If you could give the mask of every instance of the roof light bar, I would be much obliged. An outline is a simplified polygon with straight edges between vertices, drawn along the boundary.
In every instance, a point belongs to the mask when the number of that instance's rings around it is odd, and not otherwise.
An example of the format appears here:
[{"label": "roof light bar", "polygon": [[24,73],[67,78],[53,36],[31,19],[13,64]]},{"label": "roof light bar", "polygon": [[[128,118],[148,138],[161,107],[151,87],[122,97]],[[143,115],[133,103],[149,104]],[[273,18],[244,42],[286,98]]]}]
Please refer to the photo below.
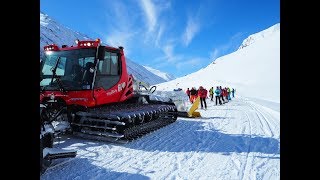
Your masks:
[{"label": "roof light bar", "polygon": [[52,44],[50,45],[44,46],[44,50],[47,51],[58,51],[59,49],[59,48],[56,44]]},{"label": "roof light bar", "polygon": [[101,42],[100,39],[95,39],[97,40],[92,41],[94,40],[83,40],[85,41],[76,40],[76,45],[77,43],[78,47],[95,47],[99,46]]}]

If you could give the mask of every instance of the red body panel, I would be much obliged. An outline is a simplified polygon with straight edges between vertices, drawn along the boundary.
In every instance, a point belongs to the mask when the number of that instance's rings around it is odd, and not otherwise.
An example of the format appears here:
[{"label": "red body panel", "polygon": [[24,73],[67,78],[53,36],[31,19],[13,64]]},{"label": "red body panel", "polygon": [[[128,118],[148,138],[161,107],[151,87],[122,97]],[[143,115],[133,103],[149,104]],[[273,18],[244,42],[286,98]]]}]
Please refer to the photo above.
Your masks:
[{"label": "red body panel", "polygon": [[45,98],[49,98],[49,100],[51,96],[54,95],[55,99],[59,99],[57,98],[63,99],[66,103],[68,105],[76,104],[78,105],[90,107],[95,106],[96,103],[95,100],[92,95],[92,90],[84,90],[80,91],[70,91],[66,92],[56,91],[46,91],[40,94],[40,102]]},{"label": "red body panel", "polygon": [[[130,84],[130,78],[132,83],[132,76],[128,75],[125,57],[122,50],[121,52],[122,73],[120,79],[117,84],[109,89],[106,90],[101,87],[95,87],[94,92],[94,96],[96,100],[96,105],[100,105],[112,103],[117,102],[121,102],[126,100],[131,97],[132,97],[133,93],[133,87],[131,82]],[[130,95],[128,96],[124,95],[129,91],[131,91]]]},{"label": "red body panel", "polygon": [[[45,91],[40,94],[40,102],[42,102],[44,98],[50,98],[53,94],[55,97],[55,99],[60,98],[65,101],[67,105],[79,105],[88,107],[92,107],[106,104],[120,102],[125,101],[133,96],[133,76],[128,74],[127,69],[125,58],[123,51],[123,49],[120,49],[121,58],[120,58],[122,70],[121,71],[122,73],[119,81],[114,86],[109,89],[104,89],[101,87],[96,87],[92,90],[82,90],[62,92],[60,91]],[[77,46],[75,47],[69,47],[59,49],[61,50],[69,50],[71,51],[75,49],[80,49],[85,47],[81,47]],[[106,49],[114,50],[118,49],[112,47],[106,46]]]}]

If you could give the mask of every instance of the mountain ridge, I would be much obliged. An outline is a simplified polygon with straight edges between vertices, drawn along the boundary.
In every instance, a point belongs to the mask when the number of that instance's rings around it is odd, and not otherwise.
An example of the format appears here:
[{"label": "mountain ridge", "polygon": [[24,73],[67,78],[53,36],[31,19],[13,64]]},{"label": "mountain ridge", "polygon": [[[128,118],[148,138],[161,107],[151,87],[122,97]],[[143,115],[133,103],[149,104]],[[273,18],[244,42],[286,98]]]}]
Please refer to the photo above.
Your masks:
[{"label": "mountain ridge", "polygon": [[175,88],[181,88],[185,90],[192,87],[198,88],[200,85],[208,89],[212,87],[216,88],[216,86],[228,87],[237,89],[237,94],[242,96],[260,99],[280,103],[280,24],[276,24],[273,29],[265,29],[268,31],[263,31],[253,34],[256,40],[252,43],[244,48],[239,49],[231,53],[218,58],[214,62],[216,63],[211,63],[206,67],[183,77],[178,78],[169,82],[161,83],[156,85],[158,90],[171,91]]}]

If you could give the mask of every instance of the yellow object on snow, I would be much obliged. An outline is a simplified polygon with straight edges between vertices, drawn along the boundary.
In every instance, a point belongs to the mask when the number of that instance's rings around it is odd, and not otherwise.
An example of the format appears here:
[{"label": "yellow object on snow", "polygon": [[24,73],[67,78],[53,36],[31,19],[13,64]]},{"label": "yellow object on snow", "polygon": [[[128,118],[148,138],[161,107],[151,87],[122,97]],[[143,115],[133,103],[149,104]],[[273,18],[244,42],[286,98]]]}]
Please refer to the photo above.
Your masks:
[{"label": "yellow object on snow", "polygon": [[193,104],[190,109],[188,113],[188,116],[191,117],[201,117],[200,112],[196,111],[198,109],[200,101],[200,97],[198,96]]}]

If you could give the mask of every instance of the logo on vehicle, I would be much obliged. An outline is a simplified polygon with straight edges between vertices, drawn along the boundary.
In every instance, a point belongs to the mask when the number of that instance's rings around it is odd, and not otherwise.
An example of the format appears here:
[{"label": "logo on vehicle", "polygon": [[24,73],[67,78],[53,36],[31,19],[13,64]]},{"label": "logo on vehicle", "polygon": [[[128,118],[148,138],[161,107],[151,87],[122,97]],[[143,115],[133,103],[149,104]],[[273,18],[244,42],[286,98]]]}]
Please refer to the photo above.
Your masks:
[{"label": "logo on vehicle", "polygon": [[115,89],[111,90],[111,91],[106,93],[107,95],[108,96],[109,96],[117,92],[117,91],[118,90]]},{"label": "logo on vehicle", "polygon": [[126,83],[124,82],[119,84],[118,85],[118,90],[119,92],[124,89],[125,89]]}]

